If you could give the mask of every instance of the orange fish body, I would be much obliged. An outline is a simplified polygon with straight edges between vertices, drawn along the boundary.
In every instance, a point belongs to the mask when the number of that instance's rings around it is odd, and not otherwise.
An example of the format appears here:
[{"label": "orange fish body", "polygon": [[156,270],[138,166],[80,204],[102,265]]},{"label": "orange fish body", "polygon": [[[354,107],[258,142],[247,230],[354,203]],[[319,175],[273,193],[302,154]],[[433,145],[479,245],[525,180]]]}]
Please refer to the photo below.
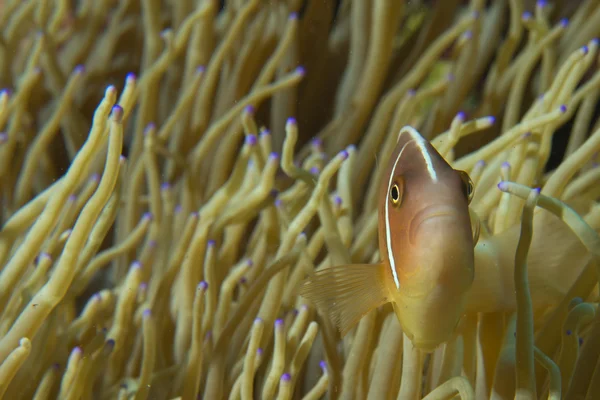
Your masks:
[{"label": "orange fish body", "polygon": [[423,139],[412,127],[405,127],[401,131],[380,189],[379,202],[379,246],[383,264],[388,270],[390,299],[404,331],[416,347],[430,350],[449,339],[463,313],[466,297],[474,278],[474,245],[468,206],[469,200],[472,195],[472,184],[464,172],[454,170],[427,140]]},{"label": "orange fish body", "polygon": [[378,264],[369,264],[334,266],[317,272],[302,284],[300,294],[312,301],[334,321],[342,334],[346,333],[360,318],[377,306],[391,302],[404,331],[416,347],[429,351],[451,338],[464,311],[467,295],[474,278],[474,242],[468,206],[473,190],[472,184],[467,174],[453,169],[433,147],[414,128],[406,127],[400,131],[397,143],[381,182],[378,207],[379,219],[379,244],[382,261]]}]

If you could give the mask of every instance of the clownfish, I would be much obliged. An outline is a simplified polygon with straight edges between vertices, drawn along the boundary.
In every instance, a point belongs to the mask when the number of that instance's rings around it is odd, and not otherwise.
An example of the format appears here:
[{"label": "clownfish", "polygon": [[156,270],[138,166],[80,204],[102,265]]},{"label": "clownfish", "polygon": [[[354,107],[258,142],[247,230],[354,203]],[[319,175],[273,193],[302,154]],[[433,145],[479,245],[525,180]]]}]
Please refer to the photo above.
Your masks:
[{"label": "clownfish", "polygon": [[378,237],[381,262],[374,264],[357,264],[334,266],[315,272],[301,284],[300,295],[312,302],[332,319],[343,337],[364,315],[377,307],[391,303],[404,332],[416,348],[428,351],[451,339],[465,310],[468,293],[474,281],[474,250],[479,232],[473,225],[468,207],[473,195],[473,183],[466,172],[453,169],[431,144],[412,127],[406,126],[399,132],[396,145],[381,181],[378,208]]}]

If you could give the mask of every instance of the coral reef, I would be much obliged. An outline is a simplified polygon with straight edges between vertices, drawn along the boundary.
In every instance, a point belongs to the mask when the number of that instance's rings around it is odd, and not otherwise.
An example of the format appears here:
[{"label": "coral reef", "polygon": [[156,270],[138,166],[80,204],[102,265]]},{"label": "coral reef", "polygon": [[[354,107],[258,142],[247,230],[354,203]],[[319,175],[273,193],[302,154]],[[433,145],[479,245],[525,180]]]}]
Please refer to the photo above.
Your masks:
[{"label": "coral reef", "polygon": [[[141,0],[8,0],[0,2],[0,173],[0,397],[8,399],[183,399],[454,398],[600,398],[600,317],[597,288],[600,266],[600,167],[599,71],[600,6],[594,1],[531,1],[261,0]],[[377,188],[401,127],[413,126],[457,169],[467,171],[475,185],[470,218],[479,231],[475,252],[475,279],[463,317],[452,339],[428,354],[413,347],[388,304],[368,314],[342,339],[330,320],[297,294],[300,282],[317,268],[380,260],[377,239]]]}]

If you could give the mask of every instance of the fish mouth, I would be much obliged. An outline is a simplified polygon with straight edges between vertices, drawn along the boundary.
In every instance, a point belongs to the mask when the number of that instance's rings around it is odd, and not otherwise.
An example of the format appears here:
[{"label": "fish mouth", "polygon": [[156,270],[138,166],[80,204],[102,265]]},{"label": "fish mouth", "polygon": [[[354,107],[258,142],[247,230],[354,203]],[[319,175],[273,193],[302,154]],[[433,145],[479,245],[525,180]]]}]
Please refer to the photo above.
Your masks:
[{"label": "fish mouth", "polygon": [[447,220],[454,223],[458,221],[459,214],[456,208],[446,205],[431,205],[420,210],[412,219],[410,229],[410,234],[411,242],[416,243],[417,235],[420,230],[425,226],[430,224],[432,222],[439,223],[440,221]]}]

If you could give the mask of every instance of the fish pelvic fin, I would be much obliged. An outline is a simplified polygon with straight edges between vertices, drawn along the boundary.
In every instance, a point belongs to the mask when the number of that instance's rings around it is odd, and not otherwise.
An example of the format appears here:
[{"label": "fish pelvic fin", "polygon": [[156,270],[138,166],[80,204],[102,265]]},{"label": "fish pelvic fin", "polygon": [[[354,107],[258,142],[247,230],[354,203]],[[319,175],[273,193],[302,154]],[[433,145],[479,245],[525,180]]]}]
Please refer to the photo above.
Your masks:
[{"label": "fish pelvic fin", "polygon": [[386,278],[384,264],[378,264],[355,264],[334,266],[317,271],[300,284],[299,294],[314,304],[320,312],[327,315],[336,326],[343,337],[360,319],[373,309],[390,301],[389,294],[385,282]]}]

